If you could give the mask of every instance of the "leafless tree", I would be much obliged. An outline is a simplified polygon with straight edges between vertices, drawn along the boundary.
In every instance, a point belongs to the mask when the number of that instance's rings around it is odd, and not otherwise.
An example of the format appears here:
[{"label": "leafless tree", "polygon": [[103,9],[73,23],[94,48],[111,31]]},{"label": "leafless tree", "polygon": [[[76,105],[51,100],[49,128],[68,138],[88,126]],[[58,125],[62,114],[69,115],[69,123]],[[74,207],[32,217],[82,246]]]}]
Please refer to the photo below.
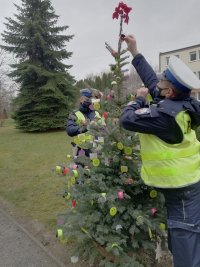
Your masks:
[{"label": "leafless tree", "polygon": [[11,61],[6,53],[6,52],[1,49],[0,50],[0,126],[2,126],[6,118],[8,118],[9,115],[11,111],[11,103],[13,99],[16,94],[17,90],[17,84],[8,77],[9,71],[9,65]]},{"label": "leafless tree", "polygon": [[[132,66],[131,66],[129,71],[129,75],[127,76],[126,81],[127,95],[133,94],[134,95],[135,95],[136,89],[140,88],[141,87],[145,85],[143,83],[136,71],[134,67]],[[158,68],[157,67],[153,67],[153,68],[156,74],[158,72]]]}]

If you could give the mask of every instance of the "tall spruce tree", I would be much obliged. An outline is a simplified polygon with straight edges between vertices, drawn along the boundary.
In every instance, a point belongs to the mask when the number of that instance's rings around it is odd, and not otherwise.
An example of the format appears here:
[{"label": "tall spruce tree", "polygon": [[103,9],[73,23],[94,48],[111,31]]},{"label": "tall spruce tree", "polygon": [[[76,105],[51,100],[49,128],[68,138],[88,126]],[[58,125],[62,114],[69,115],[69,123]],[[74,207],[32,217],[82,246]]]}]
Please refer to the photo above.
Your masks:
[{"label": "tall spruce tree", "polygon": [[16,19],[6,18],[6,29],[2,35],[4,43],[1,47],[7,51],[13,53],[18,60],[17,64],[12,64],[13,70],[10,74],[20,85],[19,93],[15,101],[16,109],[14,116],[15,121],[18,128],[28,132],[39,131],[46,131],[52,129],[59,129],[64,128],[66,118],[72,106],[76,90],[74,77],[70,75],[68,71],[72,66],[64,64],[63,60],[71,58],[72,53],[65,50],[65,43],[70,41],[74,35],[63,35],[59,33],[68,29],[68,26],[57,26],[58,17],[55,13],[50,0],[21,0],[21,6],[15,4],[18,13],[14,15]]}]

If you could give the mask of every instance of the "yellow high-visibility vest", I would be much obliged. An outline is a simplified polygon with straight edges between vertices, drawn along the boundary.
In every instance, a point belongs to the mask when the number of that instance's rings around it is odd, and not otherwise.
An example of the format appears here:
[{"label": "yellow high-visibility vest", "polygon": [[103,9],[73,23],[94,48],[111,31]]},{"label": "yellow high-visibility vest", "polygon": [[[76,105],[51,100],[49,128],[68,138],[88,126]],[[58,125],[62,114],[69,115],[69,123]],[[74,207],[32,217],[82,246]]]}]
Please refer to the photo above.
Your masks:
[{"label": "yellow high-visibility vest", "polygon": [[[86,144],[94,139],[94,138],[90,133],[89,135],[86,131],[86,133],[82,133],[77,135],[77,136],[73,137],[75,138],[73,139],[75,144],[81,148],[87,149],[88,148],[88,144]],[[76,113],[75,111],[75,114],[77,118],[76,122],[78,125],[82,122],[85,122],[86,120],[85,116],[83,114],[81,111],[77,111]],[[100,114],[96,111],[95,112],[95,118],[101,119],[99,118],[101,118]]]},{"label": "yellow high-visibility vest", "polygon": [[[84,115],[81,111],[77,111],[76,113],[75,111],[75,114],[77,118],[76,123],[79,125],[82,121],[85,122],[86,120],[85,116]],[[101,118],[100,114],[96,111],[95,110],[95,115],[94,119],[97,118],[97,119],[101,119]]]},{"label": "yellow high-visibility vest", "polygon": [[169,144],[163,141],[155,135],[147,134],[143,134],[139,133],[139,135],[141,146],[141,155],[142,161],[141,176],[144,181],[144,183],[150,186],[161,188],[175,188],[184,187],[195,183],[200,180],[200,144],[196,137],[195,131],[191,129],[191,119],[188,113],[182,111],[177,114],[175,118],[181,129],[183,133],[183,141],[178,144]]}]

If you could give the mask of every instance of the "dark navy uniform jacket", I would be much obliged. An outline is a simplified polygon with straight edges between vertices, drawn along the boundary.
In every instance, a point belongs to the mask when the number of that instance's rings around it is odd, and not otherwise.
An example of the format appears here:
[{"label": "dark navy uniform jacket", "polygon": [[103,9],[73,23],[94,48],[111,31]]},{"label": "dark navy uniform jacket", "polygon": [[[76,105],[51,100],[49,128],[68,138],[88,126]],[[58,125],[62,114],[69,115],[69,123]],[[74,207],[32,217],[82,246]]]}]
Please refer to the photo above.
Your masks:
[{"label": "dark navy uniform jacket", "polygon": [[121,116],[120,121],[121,124],[125,129],[137,132],[151,134],[155,135],[164,141],[168,143],[173,144],[179,143],[183,140],[183,135],[181,130],[175,119],[176,114],[182,110],[188,110],[191,116],[192,120],[192,128],[200,124],[200,102],[193,98],[189,97],[183,100],[173,99],[166,99],[160,96],[159,97],[159,92],[156,87],[158,80],[156,75],[152,68],[145,59],[143,55],[139,54],[133,59],[132,63],[138,73],[144,84],[148,89],[155,103],[147,106],[144,98],[140,96],[135,99],[135,101],[130,102],[124,109]]},{"label": "dark navy uniform jacket", "polygon": [[[81,133],[87,132],[87,128],[88,127],[79,125],[76,123],[77,117],[75,114],[76,110],[75,112],[72,112],[69,116],[69,118],[67,122],[66,131],[68,135],[72,137],[77,135]],[[90,121],[94,119],[95,115],[95,111],[85,107],[81,104],[80,103],[79,111],[81,111],[85,117],[86,119],[90,120]]]}]

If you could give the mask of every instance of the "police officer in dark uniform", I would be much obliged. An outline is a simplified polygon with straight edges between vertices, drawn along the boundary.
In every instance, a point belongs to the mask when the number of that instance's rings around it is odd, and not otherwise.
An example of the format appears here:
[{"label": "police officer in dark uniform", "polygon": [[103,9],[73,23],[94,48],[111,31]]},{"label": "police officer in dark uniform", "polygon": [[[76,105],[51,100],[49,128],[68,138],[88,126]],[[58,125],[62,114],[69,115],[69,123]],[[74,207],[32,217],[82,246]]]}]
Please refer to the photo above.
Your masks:
[{"label": "police officer in dark uniform", "polygon": [[92,140],[92,136],[86,132],[89,130],[87,128],[91,120],[97,120],[101,118],[98,112],[93,109],[92,104],[92,99],[93,95],[91,90],[86,88],[87,89],[84,89],[80,90],[80,96],[81,94],[79,109],[75,111],[70,114],[67,122],[66,131],[69,136],[74,137],[72,144],[75,150],[74,156],[80,155],[79,154],[80,150],[84,151],[85,156],[89,156],[90,151],[87,147],[87,142],[91,141]]},{"label": "police officer in dark uniform", "polygon": [[[134,57],[132,63],[147,88],[141,88],[137,90],[136,99],[128,104],[123,111],[120,120],[121,125],[128,130],[138,132],[140,137],[142,163],[141,176],[145,184],[156,187],[164,193],[168,215],[168,232],[169,248],[172,252],[174,263],[174,267],[200,267],[200,156],[199,152],[200,148],[200,144],[196,137],[195,129],[200,123],[200,102],[190,96],[192,89],[200,88],[200,81],[186,65],[175,56],[170,56],[168,68],[160,75],[159,80],[150,65],[148,64],[143,55],[138,52],[135,38],[131,34],[122,39],[127,43],[129,50]],[[146,100],[149,92],[153,98],[153,102],[149,105]]]}]

